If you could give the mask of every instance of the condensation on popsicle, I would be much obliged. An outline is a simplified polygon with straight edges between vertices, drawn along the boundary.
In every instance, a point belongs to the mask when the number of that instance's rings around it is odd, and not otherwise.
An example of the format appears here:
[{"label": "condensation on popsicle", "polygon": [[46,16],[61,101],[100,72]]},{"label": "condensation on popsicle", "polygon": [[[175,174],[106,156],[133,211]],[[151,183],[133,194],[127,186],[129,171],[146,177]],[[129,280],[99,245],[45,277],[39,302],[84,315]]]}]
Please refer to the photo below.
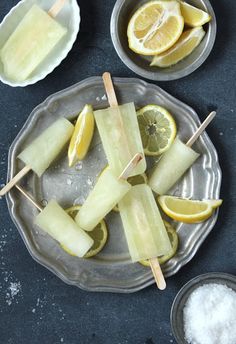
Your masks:
[{"label": "condensation on popsicle", "polygon": [[62,26],[47,13],[38,6],[34,4],[22,19],[1,50],[0,57],[3,64],[5,75],[11,79],[17,81],[22,81],[28,78],[42,61],[43,61],[67,32],[67,29]]},{"label": "condensation on popsicle", "polygon": [[149,185],[157,194],[162,195],[166,193],[184,174],[192,165],[196,161],[199,156],[194,150],[183,143],[177,138],[176,138],[168,151],[166,151],[158,162],[151,176],[149,181]]},{"label": "condensation on popsicle", "polygon": [[75,222],[58,204],[55,200],[51,200],[45,208],[36,217],[34,223],[46,232],[63,246],[67,248],[70,252],[79,257],[83,257],[88,251],[92,246],[94,242],[92,238],[78,226]]},{"label": "condensation on popsicle", "polygon": [[40,177],[58,155],[64,146],[69,140],[74,130],[74,126],[65,118],[61,118],[58,120],[49,127],[19,154],[18,158],[23,161],[26,165],[30,166],[33,171]]},{"label": "condensation on popsicle", "polygon": [[110,169],[106,169],[101,175],[96,183],[94,188],[89,195],[85,202],[76,216],[75,220],[78,225],[82,228],[87,231],[93,230],[96,226],[115,206],[124,195],[130,190],[131,186],[126,180],[119,180]]},{"label": "condensation on popsicle", "polygon": [[[123,105],[95,111],[94,114],[96,122],[103,145],[104,150],[108,160],[109,165],[117,177],[118,177],[125,167],[135,154],[140,153],[144,154],[143,151],[143,147],[138,124],[134,103],[129,103]],[[141,174],[146,170],[146,162],[144,158],[134,169],[131,176]]]},{"label": "condensation on popsicle", "polygon": [[171,251],[171,244],[164,224],[152,192],[149,186],[145,184],[141,184],[132,187],[131,189],[118,204],[126,238],[127,240],[130,255],[133,262],[154,258],[167,254]]}]

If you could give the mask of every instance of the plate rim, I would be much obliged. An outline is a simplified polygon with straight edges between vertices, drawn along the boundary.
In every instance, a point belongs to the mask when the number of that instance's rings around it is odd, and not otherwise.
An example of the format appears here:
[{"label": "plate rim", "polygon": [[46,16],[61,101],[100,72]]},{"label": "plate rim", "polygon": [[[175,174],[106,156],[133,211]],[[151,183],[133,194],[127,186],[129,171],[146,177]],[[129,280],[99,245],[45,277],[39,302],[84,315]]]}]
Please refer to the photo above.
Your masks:
[{"label": "plate rim", "polygon": [[[149,286],[155,282],[151,272],[147,276],[145,280],[121,287],[115,286],[98,285],[90,287],[77,280],[76,281],[69,278],[54,266],[50,265],[50,262],[42,254],[38,252],[33,243],[30,241],[26,232],[22,227],[22,222],[15,214],[16,206],[13,199],[15,198],[11,190],[6,196],[7,205],[11,217],[26,246],[27,249],[34,260],[45,267],[66,283],[70,285],[74,285],[84,290],[89,291],[128,293],[136,292]],[[34,119],[39,109],[47,108],[51,101],[56,102],[62,94],[65,96],[72,91],[77,91],[81,88],[100,83],[102,83],[102,77],[97,76],[87,78],[71,86],[50,95],[42,102],[33,109],[9,148],[8,159],[7,179],[9,180],[12,176],[14,171],[14,164],[13,157],[16,144],[20,142],[20,138],[26,129]],[[133,83],[141,85],[146,88],[153,89],[172,102],[174,101],[177,105],[185,108],[190,114],[193,123],[196,127],[200,123],[200,119],[194,109],[189,106],[154,84],[142,80],[138,78],[133,78],[113,77],[114,84],[122,84]],[[203,235],[203,240],[197,242],[190,254],[184,259],[176,264],[173,273],[166,272],[164,276],[169,277],[175,274],[194,257],[200,247],[213,228],[217,220],[218,214],[218,209],[213,216],[210,226],[210,230]],[[204,138],[211,147],[214,154],[214,159],[218,166],[217,173],[218,183],[216,192],[219,196],[221,185],[222,175],[217,152],[207,133],[203,132]]]}]

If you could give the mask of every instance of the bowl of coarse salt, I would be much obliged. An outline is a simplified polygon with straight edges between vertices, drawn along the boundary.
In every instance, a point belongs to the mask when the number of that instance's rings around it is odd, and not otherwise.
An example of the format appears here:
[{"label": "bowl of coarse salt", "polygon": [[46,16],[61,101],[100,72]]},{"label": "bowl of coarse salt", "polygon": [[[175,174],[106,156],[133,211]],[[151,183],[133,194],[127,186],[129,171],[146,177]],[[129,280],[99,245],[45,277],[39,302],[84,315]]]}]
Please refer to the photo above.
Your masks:
[{"label": "bowl of coarse salt", "polygon": [[170,319],[173,334],[178,344],[236,344],[236,276],[224,273],[208,273],[196,277],[183,286],[176,296],[172,305]]}]

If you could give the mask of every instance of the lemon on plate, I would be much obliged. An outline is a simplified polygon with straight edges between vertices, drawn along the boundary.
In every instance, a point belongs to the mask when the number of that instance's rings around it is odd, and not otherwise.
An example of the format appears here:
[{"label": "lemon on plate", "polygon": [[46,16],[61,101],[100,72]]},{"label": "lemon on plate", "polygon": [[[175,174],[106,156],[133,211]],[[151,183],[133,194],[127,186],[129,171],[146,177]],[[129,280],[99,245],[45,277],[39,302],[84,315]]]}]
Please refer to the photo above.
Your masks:
[{"label": "lemon on plate", "polygon": [[182,33],[184,26],[184,20],[181,14],[179,1],[151,1],[146,3],[142,6],[134,13],[129,22],[127,32],[129,45],[130,49],[139,54],[146,55],[156,55],[170,48],[179,38]]},{"label": "lemon on plate", "polygon": [[[105,245],[107,241],[108,236],[108,232],[106,224],[104,220],[101,220],[99,224],[91,231],[89,232],[89,236],[94,240],[94,244],[93,245],[90,249],[85,255],[84,258],[88,258],[92,257],[96,255],[102,250]],[[72,218],[74,218],[81,207],[80,205],[75,205],[65,210]],[[60,246],[69,254],[73,256],[75,255],[68,249],[68,248],[63,245]]]},{"label": "lemon on plate", "polygon": [[[164,224],[166,228],[171,244],[172,248],[170,252],[168,254],[158,257],[158,260],[160,264],[163,264],[169,260],[176,254],[178,247],[179,240],[178,235],[175,229],[166,221],[164,221]],[[145,266],[150,266],[149,260],[143,260],[139,262],[139,263]]]},{"label": "lemon on plate", "polygon": [[211,16],[206,12],[191,5],[185,2],[180,2],[180,5],[181,13],[184,19],[184,23],[189,26],[194,27],[201,26],[205,24],[211,20]]},{"label": "lemon on plate", "polygon": [[157,66],[163,68],[165,68],[173,65],[177,63],[192,53],[194,49],[198,46],[205,35],[205,32],[201,26],[188,30],[187,30],[183,33],[179,39],[171,48],[164,52],[158,55],[154,56],[154,57],[150,65],[153,66]]},{"label": "lemon on plate", "polygon": [[68,152],[68,158],[70,167],[74,165],[78,160],[83,160],[86,155],[90,145],[93,136],[94,130],[94,118],[93,109],[91,105],[86,104],[81,112],[78,117],[73,134],[70,141]]},{"label": "lemon on plate", "polygon": [[171,196],[164,195],[158,197],[158,201],[164,213],[174,220],[186,223],[197,223],[202,222],[209,218],[212,214],[215,209],[219,207],[222,203],[222,199],[216,200],[205,200],[201,201],[197,200],[192,200]]},{"label": "lemon on plate", "polygon": [[174,119],[168,111],[162,107],[157,105],[148,105],[137,111],[137,115],[139,127],[145,154],[151,156],[157,156],[165,152],[170,146],[174,140],[176,133],[176,124]]}]

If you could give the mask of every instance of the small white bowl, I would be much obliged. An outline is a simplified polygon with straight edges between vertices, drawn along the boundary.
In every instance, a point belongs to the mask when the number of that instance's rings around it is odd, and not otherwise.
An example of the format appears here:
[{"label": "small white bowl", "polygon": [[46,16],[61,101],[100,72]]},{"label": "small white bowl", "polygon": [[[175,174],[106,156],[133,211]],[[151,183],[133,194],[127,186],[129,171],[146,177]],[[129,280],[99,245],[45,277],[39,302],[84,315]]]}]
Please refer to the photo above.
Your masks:
[{"label": "small white bowl", "polygon": [[[4,83],[13,87],[24,87],[28,85],[33,84],[45,78],[49,74],[65,59],[72,47],[79,31],[80,23],[80,10],[76,0],[68,0],[56,18],[58,22],[68,29],[67,33],[55,47],[51,52],[35,70],[30,77],[23,81],[15,81],[9,78],[4,73],[2,63],[0,59],[0,80]],[[0,49],[1,49],[9,37],[27,12],[33,4],[37,4],[47,12],[55,2],[55,0],[21,0],[5,17],[0,25]]]}]

